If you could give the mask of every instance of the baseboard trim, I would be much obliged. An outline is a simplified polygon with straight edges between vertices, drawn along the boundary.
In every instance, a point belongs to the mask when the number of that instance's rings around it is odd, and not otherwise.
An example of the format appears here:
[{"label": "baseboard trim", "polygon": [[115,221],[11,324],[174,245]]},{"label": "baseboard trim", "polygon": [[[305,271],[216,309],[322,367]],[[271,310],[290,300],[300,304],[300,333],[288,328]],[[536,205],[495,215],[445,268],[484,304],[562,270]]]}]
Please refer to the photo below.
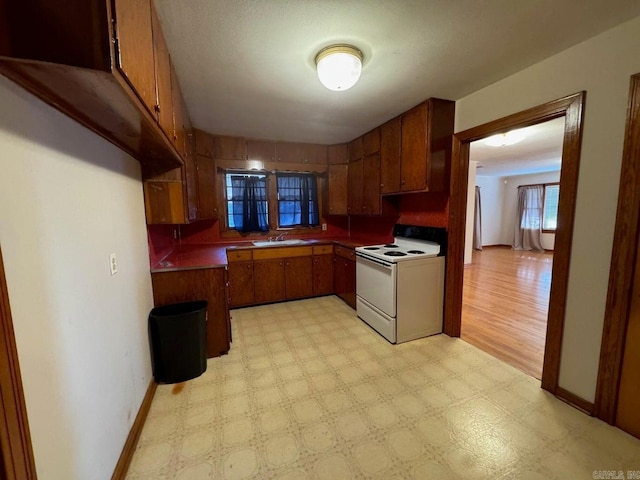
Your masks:
[{"label": "baseboard trim", "polygon": [[137,415],[128,436],[112,476],[110,480],[124,480],[131,462],[132,458],[153,399],[157,386],[156,382],[152,378],[144,397]]},{"label": "baseboard trim", "polygon": [[566,390],[561,387],[557,387],[555,394],[561,400],[591,416],[593,416],[594,412],[594,404]]}]

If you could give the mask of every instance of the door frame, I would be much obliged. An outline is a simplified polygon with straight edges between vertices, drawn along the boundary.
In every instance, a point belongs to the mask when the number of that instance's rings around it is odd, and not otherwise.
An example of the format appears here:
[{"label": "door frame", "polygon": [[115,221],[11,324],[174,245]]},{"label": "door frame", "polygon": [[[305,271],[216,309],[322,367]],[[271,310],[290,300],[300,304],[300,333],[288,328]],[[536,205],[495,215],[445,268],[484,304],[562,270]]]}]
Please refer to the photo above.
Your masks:
[{"label": "door frame", "polygon": [[640,191],[638,187],[640,180],[640,73],[631,76],[618,199],[607,299],[605,313],[595,400],[595,416],[611,424],[615,424],[621,373],[628,322],[628,317],[632,299],[632,286],[635,273],[636,255],[640,231]]},{"label": "door frame", "polygon": [[12,320],[7,286],[1,249],[0,252],[0,453],[3,470],[0,474],[4,474],[8,480],[33,480],[37,478],[21,378],[18,357]]},{"label": "door frame", "polygon": [[447,266],[445,278],[446,291],[444,325],[444,333],[454,337],[460,337],[464,267],[464,252],[470,143],[475,141],[516,128],[522,128],[565,116],[565,122],[557,225],[544,359],[541,384],[542,388],[585,410],[592,409],[591,404],[558,387],[561,348],[565,316],[567,287],[570,263],[575,211],[575,205],[582,138],[586,92],[582,91],[454,134],[451,172]]}]

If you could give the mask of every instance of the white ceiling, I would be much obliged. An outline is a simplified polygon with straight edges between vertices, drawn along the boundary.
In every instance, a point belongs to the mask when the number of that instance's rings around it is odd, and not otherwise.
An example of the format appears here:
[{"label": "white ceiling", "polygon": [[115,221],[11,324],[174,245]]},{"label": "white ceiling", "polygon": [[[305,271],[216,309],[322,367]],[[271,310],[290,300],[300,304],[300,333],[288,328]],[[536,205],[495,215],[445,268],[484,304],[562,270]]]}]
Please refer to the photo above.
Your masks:
[{"label": "white ceiling", "polygon": [[563,117],[518,130],[526,136],[523,140],[517,144],[500,147],[487,146],[482,139],[471,143],[469,157],[471,161],[478,161],[477,176],[497,176],[501,177],[561,170],[561,162],[565,119]]},{"label": "white ceiling", "polygon": [[[350,140],[430,97],[457,99],[640,14],[640,2],[635,0],[260,0],[154,0],[192,121],[196,127],[213,133],[282,140],[329,144]],[[351,43],[363,51],[365,60],[361,79],[351,90],[333,93],[322,86],[315,75],[314,57],[320,49],[333,43]]]}]

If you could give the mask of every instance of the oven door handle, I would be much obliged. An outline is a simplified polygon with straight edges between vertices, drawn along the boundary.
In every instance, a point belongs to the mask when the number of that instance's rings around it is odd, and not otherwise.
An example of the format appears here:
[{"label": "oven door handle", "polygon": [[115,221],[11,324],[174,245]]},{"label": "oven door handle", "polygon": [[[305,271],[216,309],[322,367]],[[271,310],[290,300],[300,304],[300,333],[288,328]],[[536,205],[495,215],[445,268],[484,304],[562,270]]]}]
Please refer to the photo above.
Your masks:
[{"label": "oven door handle", "polygon": [[356,252],[356,257],[365,261],[371,262],[382,266],[388,269],[392,269],[393,265],[393,264],[382,261],[383,260],[374,259],[358,252]]}]

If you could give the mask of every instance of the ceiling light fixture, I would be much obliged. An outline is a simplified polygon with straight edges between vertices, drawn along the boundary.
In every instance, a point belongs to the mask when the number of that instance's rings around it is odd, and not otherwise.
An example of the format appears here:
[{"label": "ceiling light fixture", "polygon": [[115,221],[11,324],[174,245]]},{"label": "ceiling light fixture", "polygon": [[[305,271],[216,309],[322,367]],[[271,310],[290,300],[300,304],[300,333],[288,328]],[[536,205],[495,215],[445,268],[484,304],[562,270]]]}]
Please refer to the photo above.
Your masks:
[{"label": "ceiling light fixture", "polygon": [[318,78],[325,87],[334,91],[342,91],[347,90],[353,86],[359,80],[361,72],[363,56],[361,50],[349,45],[331,45],[321,50],[316,56],[315,61],[317,69]]},{"label": "ceiling light fixture", "polygon": [[501,147],[515,144],[525,139],[525,135],[521,132],[516,130],[501,134],[494,135],[485,139],[484,143],[489,146],[497,147]]}]

